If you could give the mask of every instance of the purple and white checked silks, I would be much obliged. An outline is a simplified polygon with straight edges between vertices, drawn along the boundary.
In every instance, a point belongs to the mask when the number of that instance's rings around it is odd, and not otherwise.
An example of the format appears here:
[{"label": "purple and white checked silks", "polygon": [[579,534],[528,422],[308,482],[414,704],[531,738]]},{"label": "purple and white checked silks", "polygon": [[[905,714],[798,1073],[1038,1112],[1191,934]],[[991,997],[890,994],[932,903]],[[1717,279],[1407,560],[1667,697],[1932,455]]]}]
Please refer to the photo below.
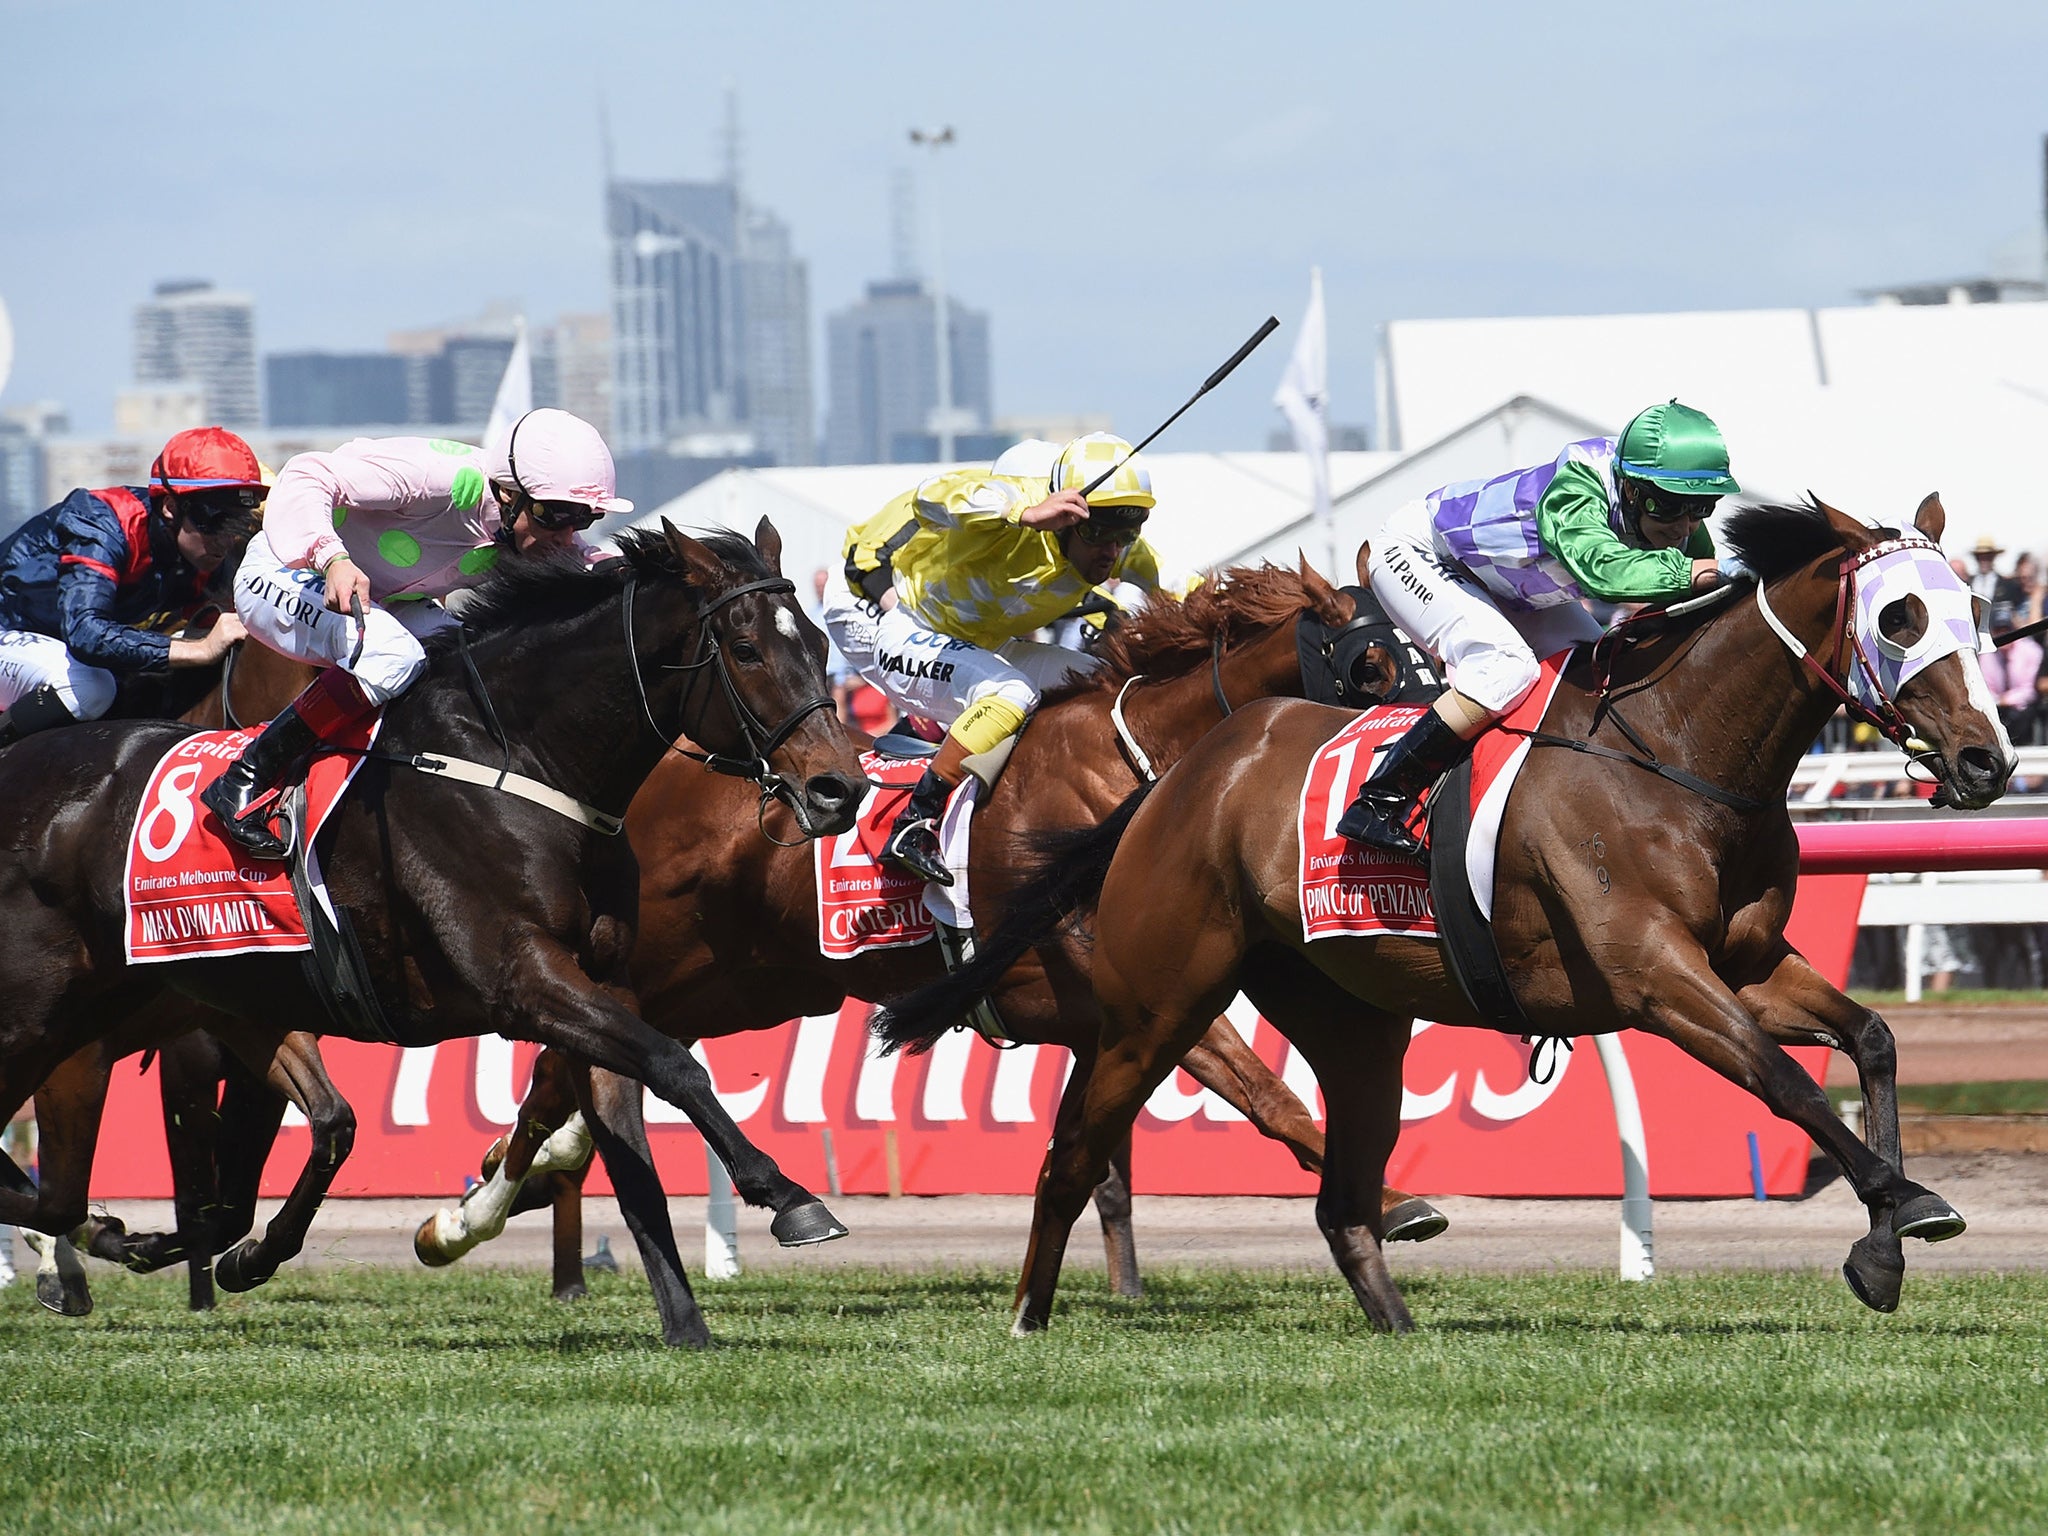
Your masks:
[{"label": "purple and white checked silks", "polygon": [[1592,467],[1606,489],[1610,508],[1615,504],[1614,440],[1599,438],[1569,444],[1553,463],[1507,473],[1489,480],[1458,482],[1432,493],[1427,500],[1439,550],[1464,567],[1505,607],[1529,612],[1576,601],[1583,594],[1566,566],[1540,542],[1534,508],[1564,465],[1575,461]]},{"label": "purple and white checked silks", "polygon": [[[1856,610],[1854,620],[1857,641],[1875,674],[1875,683],[1862,667],[1849,668],[1848,684],[1860,702],[1873,709],[1896,699],[1898,690],[1924,669],[1955,653],[1973,657],[1992,648],[1988,632],[1982,626],[1982,608],[1934,544],[1908,538],[1883,547],[1886,551],[1860,564],[1854,574]],[[1917,597],[1927,610],[1928,621],[1922,634],[1911,646],[1900,646],[1882,635],[1879,620],[1886,607],[1908,596]]]}]

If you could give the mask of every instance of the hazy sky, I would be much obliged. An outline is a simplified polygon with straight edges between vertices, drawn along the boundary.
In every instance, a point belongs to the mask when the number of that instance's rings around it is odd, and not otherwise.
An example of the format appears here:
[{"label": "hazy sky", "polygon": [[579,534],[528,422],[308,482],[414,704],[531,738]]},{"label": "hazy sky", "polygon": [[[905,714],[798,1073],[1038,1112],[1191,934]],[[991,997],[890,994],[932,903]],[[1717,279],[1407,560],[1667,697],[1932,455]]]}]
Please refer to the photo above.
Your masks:
[{"label": "hazy sky", "polygon": [[622,175],[710,179],[727,84],[740,92],[751,194],[786,219],[809,269],[820,374],[823,317],[890,269],[889,187],[912,125],[955,127],[939,176],[950,287],[992,316],[996,410],[1103,410],[1134,436],[1175,406],[1269,310],[1286,324],[1266,351],[1174,430],[1179,448],[1259,446],[1279,418],[1269,404],[1314,263],[1326,272],[1335,419],[1369,420],[1374,327],[1386,318],[1836,303],[1860,287],[2016,265],[2039,249],[2048,5],[1816,3],[1117,5],[467,3],[0,2],[0,292],[14,316],[18,357],[3,400],[63,399],[81,430],[104,428],[129,369],[129,314],[158,278],[201,275],[256,297],[259,350],[378,348],[389,329],[443,322],[509,297],[537,320],[606,303],[597,101],[607,102]]}]

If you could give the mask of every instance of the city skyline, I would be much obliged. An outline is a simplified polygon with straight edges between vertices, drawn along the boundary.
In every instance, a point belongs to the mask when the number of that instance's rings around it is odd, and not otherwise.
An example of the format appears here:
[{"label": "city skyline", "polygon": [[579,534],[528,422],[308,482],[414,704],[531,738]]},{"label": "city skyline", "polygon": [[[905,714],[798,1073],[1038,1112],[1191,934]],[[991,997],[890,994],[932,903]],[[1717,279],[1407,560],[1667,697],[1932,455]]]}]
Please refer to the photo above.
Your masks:
[{"label": "city skyline", "polygon": [[[1375,326],[1394,317],[1827,305],[1874,287],[2039,264],[2037,108],[2025,65],[2048,39],[2048,17],[2018,4],[1964,6],[1933,35],[1904,4],[1720,7],[1709,26],[1609,3],[1493,9],[1476,28],[1447,17],[1325,6],[1282,17],[1200,7],[1119,7],[1098,72],[1056,68],[1061,39],[1098,24],[1095,8],[1049,4],[1031,38],[1000,19],[889,4],[787,26],[775,7],[689,16],[662,8],[598,2],[569,22],[546,5],[459,6],[435,24],[479,80],[509,83],[483,112],[445,88],[446,48],[391,49],[418,15],[372,0],[348,14],[193,5],[177,25],[133,0],[93,8],[0,0],[16,76],[0,107],[10,143],[44,145],[0,177],[0,291],[15,312],[19,356],[3,404],[58,397],[82,431],[103,430],[126,372],[126,313],[157,279],[193,272],[257,298],[262,352],[373,349],[392,326],[474,311],[480,299],[514,294],[534,317],[605,308],[599,100],[610,118],[622,177],[719,175],[726,83],[741,93],[747,188],[786,221],[810,269],[813,315],[840,310],[891,269],[891,177],[911,160],[908,128],[952,123],[960,136],[919,201],[946,222],[948,282],[991,313],[1001,410],[1103,412],[1131,432],[1151,426],[1265,312],[1296,320],[1308,267],[1323,265],[1331,320],[1331,400],[1338,420],[1370,419]],[[223,69],[256,83],[230,120],[188,96],[153,102],[147,135],[122,115],[62,112],[62,59],[89,58],[111,99],[140,99],[164,77]],[[1266,437],[1280,356],[1247,370],[1175,429],[1181,446],[1250,446]],[[1013,69],[1031,100],[992,105],[983,68]],[[1546,61],[1568,56],[1577,86],[1538,86]],[[350,102],[349,112],[299,110],[322,97]]]}]

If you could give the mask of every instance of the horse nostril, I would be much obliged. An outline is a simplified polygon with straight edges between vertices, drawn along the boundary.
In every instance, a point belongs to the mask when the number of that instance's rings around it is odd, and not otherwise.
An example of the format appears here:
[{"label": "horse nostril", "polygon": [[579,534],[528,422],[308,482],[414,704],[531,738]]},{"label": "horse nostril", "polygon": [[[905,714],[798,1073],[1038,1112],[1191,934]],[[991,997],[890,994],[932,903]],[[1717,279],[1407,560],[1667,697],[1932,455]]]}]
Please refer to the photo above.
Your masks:
[{"label": "horse nostril", "polygon": [[1972,746],[1961,749],[1957,755],[1958,768],[1968,777],[1983,782],[1998,782],[2005,766],[2000,756],[1988,748]]},{"label": "horse nostril", "polygon": [[855,785],[843,775],[831,773],[813,776],[806,781],[805,790],[807,798],[820,809],[831,811],[843,810],[857,803],[860,794]]}]

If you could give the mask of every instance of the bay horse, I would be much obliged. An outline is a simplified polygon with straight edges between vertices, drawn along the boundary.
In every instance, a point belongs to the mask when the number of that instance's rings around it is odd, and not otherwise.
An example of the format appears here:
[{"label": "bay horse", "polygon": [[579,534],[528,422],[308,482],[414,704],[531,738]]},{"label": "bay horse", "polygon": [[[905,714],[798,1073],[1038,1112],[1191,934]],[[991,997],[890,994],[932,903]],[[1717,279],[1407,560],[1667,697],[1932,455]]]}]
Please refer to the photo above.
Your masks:
[{"label": "bay horse", "polygon": [[[849,826],[860,799],[861,765],[822,688],[821,640],[778,571],[780,540],[765,519],[754,544],[723,534],[696,541],[670,526],[622,535],[623,558],[588,569],[566,560],[507,563],[491,576],[465,617],[478,636],[436,643],[423,678],[386,709],[382,737],[324,832],[323,864],[336,905],[349,912],[391,1034],[417,1045],[488,1031],[560,1046],[647,1084],[685,1110],[726,1162],[743,1197],[777,1211],[773,1231],[786,1244],[827,1240],[844,1232],[825,1207],[740,1135],[689,1052],[639,1018],[625,972],[637,921],[638,870],[629,847],[606,832],[680,735],[710,747],[709,763],[744,774],[789,811],[800,835],[825,836]],[[294,956],[255,955],[132,968],[122,963],[123,837],[152,768],[182,727],[93,724],[31,738],[0,756],[0,909],[17,937],[0,961],[0,1102],[17,1102],[67,1056],[110,1035],[171,988],[232,1016],[217,1032],[267,1060],[284,1031],[267,1021],[321,1012]],[[658,1179],[650,1163],[600,1123],[597,1137],[648,1271],[668,1343],[708,1343],[708,1334],[682,1272]],[[466,754],[548,787],[578,808],[577,818],[535,800],[444,782],[427,770]],[[0,1158],[0,1222],[36,1212],[36,1197],[12,1163]]]},{"label": "bay horse", "polygon": [[[1580,652],[1567,669],[1504,812],[1492,899],[1493,935],[1515,997],[1535,1033],[1564,1038],[1635,1028],[1666,1038],[1803,1129],[1841,1168],[1871,1217],[1843,1268],[1855,1295],[1879,1312],[1897,1307],[1903,1278],[1902,1236],[1939,1240],[1964,1230],[1960,1213],[1902,1173],[1892,1033],[1878,1014],[1842,994],[1785,940],[1799,857],[1784,797],[1794,769],[1836,707],[1850,697],[1938,779],[1942,801],[1975,810],[2003,794],[2016,760],[1976,664],[1969,596],[1939,556],[1943,508],[1929,496],[1910,536],[1869,527],[1822,504],[1741,508],[1729,519],[1726,538],[1756,579],[1732,586],[1724,601],[1668,620],[1641,643]],[[1397,937],[1302,940],[1296,786],[1345,718],[1315,705],[1276,701],[1240,711],[1091,837],[1075,840],[1019,901],[972,967],[877,1020],[885,1039],[928,1031],[999,979],[1014,952],[1050,942],[1069,915],[1092,909],[1102,1034],[1092,1071],[1069,1082],[1042,1175],[1012,1326],[1019,1335],[1046,1327],[1069,1230],[1112,1145],[1216,1005],[1241,988],[1308,1057],[1326,1093],[1328,1149],[1316,1215],[1338,1265],[1375,1328],[1405,1332],[1413,1322],[1380,1254],[1377,1191],[1397,1135],[1409,1016],[1485,1027],[1432,942]],[[1830,1044],[1856,1061],[1866,1107],[1867,1147],[1833,1114],[1820,1087],[1784,1052],[1784,1043]]]},{"label": "bay horse", "polygon": [[[1353,618],[1353,601],[1304,564],[1297,573],[1269,566],[1234,570],[1177,601],[1158,596],[1109,636],[1098,669],[1048,694],[974,818],[969,883],[979,919],[1000,915],[1016,882],[1017,857],[1031,838],[1099,823],[1142,781],[1141,769],[1111,716],[1120,706],[1139,754],[1157,769],[1176,761],[1224,717],[1253,700],[1302,690],[1296,627],[1305,614],[1338,626]],[[628,831],[642,864],[642,924],[630,971],[647,1021],[685,1042],[777,1026],[792,1018],[836,1013],[848,996],[873,1001],[902,993],[944,973],[936,943],[832,960],[820,955],[814,850],[777,845],[754,834],[737,788],[676,763],[656,770],[628,812]],[[435,1213],[415,1235],[416,1253],[427,1264],[449,1263],[499,1232],[507,1215],[551,1201],[568,1224],[581,1176],[565,1173],[531,1196],[520,1189],[535,1154],[570,1114],[573,1068],[543,1055],[513,1130],[486,1154],[483,1180],[458,1208]],[[1315,1172],[1322,1164],[1323,1138],[1311,1115],[1226,1020],[1213,1016],[1175,1060]],[[1066,1046],[1085,1064],[1097,1034],[1086,947],[1076,942],[1029,960],[1004,977],[996,997],[1006,1031],[1016,1041]],[[1125,1135],[1099,1194],[1112,1283],[1121,1295],[1141,1294],[1129,1217],[1129,1139]],[[1427,1201],[1390,1189],[1383,1198],[1390,1228],[1419,1241],[1447,1224]],[[577,1241],[557,1227],[555,1292],[581,1293]],[[630,1084],[607,1090],[632,1098]]]}]

